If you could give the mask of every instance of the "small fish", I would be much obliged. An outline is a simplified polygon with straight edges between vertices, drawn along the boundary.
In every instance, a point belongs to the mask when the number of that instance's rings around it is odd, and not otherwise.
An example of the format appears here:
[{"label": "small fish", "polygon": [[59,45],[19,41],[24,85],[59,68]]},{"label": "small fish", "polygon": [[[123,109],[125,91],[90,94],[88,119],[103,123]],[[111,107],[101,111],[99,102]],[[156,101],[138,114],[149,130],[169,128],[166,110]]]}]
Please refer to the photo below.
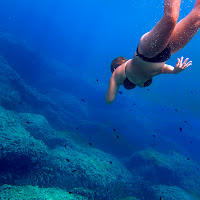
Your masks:
[{"label": "small fish", "polygon": [[180,130],[182,133],[182,128],[180,126]]},{"label": "small fish", "polygon": [[161,200],[162,200],[161,196],[160,199]]},{"label": "small fish", "polygon": [[179,110],[175,109],[176,112],[179,112],[177,111]]},{"label": "small fish", "polygon": [[69,162],[69,159],[67,159],[65,160]]},{"label": "small fish", "polygon": [[190,141],[191,144],[194,142]]},{"label": "small fish", "polygon": [[116,132],[116,129],[114,127],[113,131]]},{"label": "small fish", "polygon": [[110,161],[110,164],[112,164],[112,161]]},{"label": "small fish", "polygon": [[137,104],[132,104],[135,106]]},{"label": "small fish", "polygon": [[160,142],[157,140],[156,135],[153,134],[152,136],[153,136],[155,142],[158,143]]},{"label": "small fish", "polygon": [[107,187],[107,191],[108,193],[108,189]]},{"label": "small fish", "polygon": [[190,158],[187,158],[187,160],[190,160]]},{"label": "small fish", "polygon": [[147,89],[147,91],[150,91],[150,89]]},{"label": "small fish", "polygon": [[65,149],[67,146],[68,145],[64,145]]},{"label": "small fish", "polygon": [[96,81],[98,82],[98,78]]},{"label": "small fish", "polygon": [[72,171],[73,173],[77,171],[75,170]]},{"label": "small fish", "polygon": [[22,103],[20,100],[19,104],[21,105]]},{"label": "small fish", "polygon": [[186,121],[184,121],[184,123],[189,123]]},{"label": "small fish", "polygon": [[81,101],[85,102],[85,99],[81,99]]},{"label": "small fish", "polygon": [[89,143],[90,146],[93,144]]},{"label": "small fish", "polygon": [[120,91],[117,92],[120,94],[122,94],[122,92]]},{"label": "small fish", "polygon": [[28,121],[26,121],[26,123],[31,123]]},{"label": "small fish", "polygon": [[76,128],[77,131],[79,128]]},{"label": "small fish", "polygon": [[119,136],[117,134],[117,139],[119,139]]},{"label": "small fish", "polygon": [[72,192],[69,192],[69,194],[72,194]]}]

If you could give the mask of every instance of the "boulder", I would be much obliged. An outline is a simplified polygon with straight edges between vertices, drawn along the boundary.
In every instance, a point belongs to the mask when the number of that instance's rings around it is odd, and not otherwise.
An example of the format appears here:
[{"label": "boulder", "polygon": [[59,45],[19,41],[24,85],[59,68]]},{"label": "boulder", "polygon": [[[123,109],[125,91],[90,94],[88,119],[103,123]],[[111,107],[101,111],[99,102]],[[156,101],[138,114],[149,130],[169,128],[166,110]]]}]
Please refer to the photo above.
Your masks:
[{"label": "boulder", "polygon": [[144,178],[154,185],[161,185],[176,186],[181,188],[190,193],[196,190],[196,194],[200,196],[200,190],[199,192],[200,184],[200,168],[199,164],[192,160],[186,157],[175,152],[171,152],[168,154],[163,154],[159,152],[152,149],[137,152],[128,158],[123,161],[125,165],[133,174],[137,174]]}]

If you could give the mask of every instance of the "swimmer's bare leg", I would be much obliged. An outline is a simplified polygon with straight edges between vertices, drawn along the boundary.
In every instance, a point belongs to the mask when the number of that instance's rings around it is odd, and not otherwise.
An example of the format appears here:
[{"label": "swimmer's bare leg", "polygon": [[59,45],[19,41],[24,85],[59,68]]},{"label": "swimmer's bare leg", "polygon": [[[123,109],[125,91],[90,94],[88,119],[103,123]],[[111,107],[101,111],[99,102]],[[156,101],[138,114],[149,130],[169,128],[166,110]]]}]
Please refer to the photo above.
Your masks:
[{"label": "swimmer's bare leg", "polygon": [[180,6],[181,0],[165,0],[164,3],[164,14],[160,21],[159,21],[153,29],[142,37],[139,44],[138,48],[139,54],[143,54],[147,57],[152,57],[156,55],[162,51],[168,44],[171,36],[176,25],[179,15]]},{"label": "swimmer's bare leg", "polygon": [[177,24],[171,37],[169,43],[171,50],[171,54],[175,53],[184,47],[193,37],[198,31],[200,27],[200,0],[196,0],[195,6],[194,7],[192,11],[183,19]]}]

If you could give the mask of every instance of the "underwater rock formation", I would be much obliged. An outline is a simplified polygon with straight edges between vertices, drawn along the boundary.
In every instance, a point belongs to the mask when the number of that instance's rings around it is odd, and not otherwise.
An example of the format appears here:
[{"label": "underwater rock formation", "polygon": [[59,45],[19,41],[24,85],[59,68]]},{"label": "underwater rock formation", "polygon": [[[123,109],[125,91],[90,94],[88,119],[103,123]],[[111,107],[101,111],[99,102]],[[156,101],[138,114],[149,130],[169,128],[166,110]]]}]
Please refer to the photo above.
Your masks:
[{"label": "underwater rock formation", "polygon": [[161,197],[162,199],[179,200],[195,200],[195,198],[194,198],[186,192],[183,190],[175,186],[158,185],[151,187],[153,188],[153,192],[155,196],[155,197],[153,198],[158,199]]},{"label": "underwater rock formation", "polygon": [[7,200],[7,199],[16,200],[23,200],[28,199],[26,200],[38,199],[45,200],[49,199],[58,200],[69,199],[84,200],[88,200],[88,198],[86,197],[81,196],[73,194],[64,190],[62,190],[58,188],[40,188],[36,186],[20,186],[2,185],[4,186],[0,186],[0,199]]},{"label": "underwater rock formation", "polygon": [[[40,114],[46,117],[51,124],[51,126],[55,127],[58,129],[63,130],[70,127],[70,125],[76,122],[78,116],[86,116],[85,111],[82,107],[80,102],[74,101],[72,107],[71,100],[72,96],[65,97],[65,104],[61,104],[58,106],[56,101],[57,100],[53,101],[48,97],[41,94],[31,87],[25,84],[24,82],[17,73],[17,72],[10,67],[7,62],[3,57],[0,57],[0,86],[1,84],[0,91],[1,95],[0,96],[0,105],[8,110],[13,110],[19,112],[33,113]],[[53,96],[59,96],[54,93]],[[73,113],[72,111],[73,108]]]},{"label": "underwater rock formation", "polygon": [[[0,33],[0,55],[5,58],[5,59],[10,66],[19,73],[22,78],[29,84],[35,82],[36,82],[40,75],[39,72],[42,68],[41,69],[42,58],[29,46],[28,45],[25,41],[17,39],[14,35],[7,33]],[[36,74],[36,72],[38,76],[33,76],[33,74]]]},{"label": "underwater rock formation", "polygon": [[[130,173],[116,158],[99,150],[89,147],[81,147],[66,138],[61,138],[55,134],[55,133],[43,116],[23,113],[17,113],[12,111],[8,111],[0,107],[0,118],[1,122],[0,133],[0,185],[6,184],[17,185],[37,185],[40,187],[58,187],[70,191],[75,194],[80,194],[83,196],[90,197],[94,199],[115,199],[116,196],[123,196],[125,194],[131,196],[136,185],[136,181]],[[56,145],[52,145],[54,140]]]},{"label": "underwater rock formation", "polygon": [[192,192],[196,190],[196,195],[200,195],[199,189],[200,187],[200,166],[195,162],[187,158],[186,157],[175,152],[172,152],[168,154],[163,154],[156,151],[152,149],[141,151],[134,154],[130,157],[124,160],[124,163],[127,168],[134,173],[136,173],[142,177],[149,181],[154,185],[161,185],[159,184],[168,185],[175,185],[183,189],[188,192]]}]

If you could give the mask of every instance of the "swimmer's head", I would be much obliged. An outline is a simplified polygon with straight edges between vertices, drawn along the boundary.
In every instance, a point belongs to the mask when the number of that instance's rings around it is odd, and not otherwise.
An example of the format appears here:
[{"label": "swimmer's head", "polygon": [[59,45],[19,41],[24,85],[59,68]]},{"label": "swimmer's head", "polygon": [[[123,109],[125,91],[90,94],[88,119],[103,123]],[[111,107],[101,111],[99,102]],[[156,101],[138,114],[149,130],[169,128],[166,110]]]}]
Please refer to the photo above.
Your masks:
[{"label": "swimmer's head", "polygon": [[111,64],[111,72],[113,73],[116,68],[127,61],[128,60],[124,57],[118,57],[114,59]]}]

